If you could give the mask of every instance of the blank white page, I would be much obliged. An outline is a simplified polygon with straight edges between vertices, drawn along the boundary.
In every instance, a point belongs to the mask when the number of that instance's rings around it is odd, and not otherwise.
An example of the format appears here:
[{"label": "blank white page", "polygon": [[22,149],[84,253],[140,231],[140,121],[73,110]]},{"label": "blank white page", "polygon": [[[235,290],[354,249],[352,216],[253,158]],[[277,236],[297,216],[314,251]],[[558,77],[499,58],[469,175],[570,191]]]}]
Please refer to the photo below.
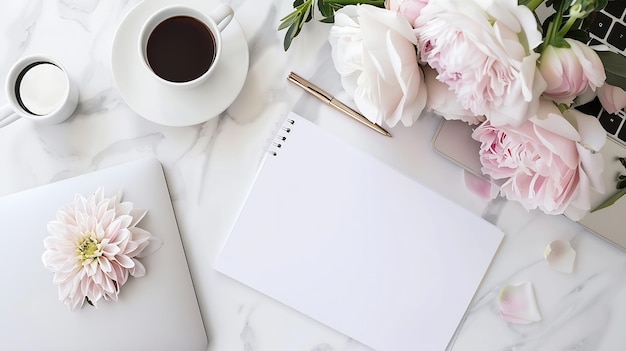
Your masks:
[{"label": "blank white page", "polygon": [[444,350],[457,328],[503,237],[502,232],[486,221],[330,134],[303,118],[292,113],[283,126],[291,131],[279,130],[281,148],[273,147],[277,155],[268,152],[245,204],[216,264],[217,270],[379,351],[418,350]]}]

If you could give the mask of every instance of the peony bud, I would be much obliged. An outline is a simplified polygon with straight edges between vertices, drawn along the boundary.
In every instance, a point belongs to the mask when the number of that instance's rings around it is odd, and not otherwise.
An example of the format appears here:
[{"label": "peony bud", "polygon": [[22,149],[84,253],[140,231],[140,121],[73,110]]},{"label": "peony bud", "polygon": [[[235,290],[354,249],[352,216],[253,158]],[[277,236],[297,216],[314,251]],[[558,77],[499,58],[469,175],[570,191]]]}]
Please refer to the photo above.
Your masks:
[{"label": "peony bud", "polygon": [[419,16],[423,8],[427,5],[429,0],[385,0],[385,7],[389,10],[397,12],[406,17],[410,24],[413,26],[415,21]]},{"label": "peony bud", "polygon": [[571,39],[565,39],[570,46],[569,48],[562,48],[551,46],[546,47],[541,55],[539,67],[541,73],[548,85],[547,89],[544,91],[544,95],[561,103],[571,103],[575,97],[583,93],[589,87],[593,90],[602,85],[606,77],[602,62],[596,52],[581,42]]}]

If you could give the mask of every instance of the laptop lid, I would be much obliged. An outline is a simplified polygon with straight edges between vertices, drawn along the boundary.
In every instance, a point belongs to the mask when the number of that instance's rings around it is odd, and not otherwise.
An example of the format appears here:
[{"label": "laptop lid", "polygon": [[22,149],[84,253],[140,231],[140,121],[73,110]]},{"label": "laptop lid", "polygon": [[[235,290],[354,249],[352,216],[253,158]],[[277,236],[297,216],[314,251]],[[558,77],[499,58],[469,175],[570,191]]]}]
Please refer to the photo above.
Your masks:
[{"label": "laptop lid", "polygon": [[[5,350],[160,350],[207,350],[207,339],[162,168],[156,159],[145,159],[102,170],[13,194],[0,198],[0,280],[2,284],[0,291],[0,349]],[[148,209],[139,226],[163,241],[161,247],[149,256],[140,259],[146,269],[146,275],[139,278],[132,277],[121,287],[118,302],[100,300],[97,309],[87,304],[73,312],[59,300],[57,287],[52,281],[53,273],[44,268],[41,257],[44,251],[43,240],[47,235],[47,223],[55,218],[58,209],[72,201],[76,192],[86,197],[94,193],[100,187],[104,187],[105,193],[123,192],[123,200],[132,202],[135,208]]]},{"label": "laptop lid", "polygon": [[[471,135],[473,126],[461,121],[443,119],[432,141],[432,146],[435,151],[472,173],[490,180],[488,176],[482,174],[479,156],[480,143],[472,139]],[[622,217],[626,210],[626,197],[608,207],[587,215],[578,222],[594,233],[626,251],[626,231],[617,219]],[[626,148],[610,137],[601,151],[604,158],[604,178],[606,186],[606,193],[602,194],[591,191],[592,197],[591,204],[593,209],[603,202],[616,191],[615,184],[617,175],[626,172],[617,159],[619,157],[626,157]]]}]

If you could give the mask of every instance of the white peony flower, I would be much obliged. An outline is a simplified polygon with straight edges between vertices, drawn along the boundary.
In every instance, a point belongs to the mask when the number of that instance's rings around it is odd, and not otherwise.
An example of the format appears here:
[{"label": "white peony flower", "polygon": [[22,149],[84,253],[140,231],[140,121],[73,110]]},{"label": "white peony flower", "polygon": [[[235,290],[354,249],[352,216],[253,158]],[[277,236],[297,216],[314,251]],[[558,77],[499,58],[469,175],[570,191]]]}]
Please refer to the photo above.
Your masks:
[{"label": "white peony flower", "polygon": [[116,301],[121,287],[125,284],[129,276],[140,277],[146,274],[144,266],[137,259],[149,253],[146,249],[151,243],[153,252],[161,243],[147,231],[135,226],[145,217],[146,211],[134,209],[131,202],[121,202],[121,196],[105,197],[101,187],[96,193],[86,198],[76,193],[73,203],[72,201],[57,212],[56,220],[50,221],[47,228],[50,235],[44,239],[45,251],[42,258],[45,268],[54,272],[53,282],[58,284],[59,299],[73,310],[82,306],[85,301],[95,306],[100,299]]},{"label": "white peony flower", "polygon": [[352,96],[360,112],[372,122],[379,124],[383,122],[392,127],[400,121],[406,126],[410,125],[419,117],[426,103],[426,90],[421,69],[418,64],[416,53],[416,39],[411,26],[405,17],[395,12],[369,5],[349,5],[336,12],[334,25],[331,29],[329,40],[332,47],[332,56],[335,67],[341,76],[344,89]]}]

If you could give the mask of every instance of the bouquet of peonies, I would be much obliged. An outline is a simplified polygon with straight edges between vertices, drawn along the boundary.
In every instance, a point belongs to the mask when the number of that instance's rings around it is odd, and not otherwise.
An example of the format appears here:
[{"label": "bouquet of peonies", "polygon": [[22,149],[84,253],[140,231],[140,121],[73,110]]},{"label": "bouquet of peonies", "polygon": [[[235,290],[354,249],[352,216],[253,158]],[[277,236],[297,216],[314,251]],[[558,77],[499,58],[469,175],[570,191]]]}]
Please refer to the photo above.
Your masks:
[{"label": "bouquet of peonies", "polygon": [[[343,86],[363,114],[373,122],[393,126],[399,122],[407,126],[412,124],[424,110],[432,111],[448,119],[456,119],[477,125],[471,137],[481,142],[480,157],[483,172],[499,182],[501,194],[508,199],[518,201],[527,209],[539,209],[549,214],[565,214],[576,221],[590,210],[591,190],[603,192],[603,159],[597,152],[605,144],[605,132],[597,119],[572,108],[597,96],[608,112],[614,113],[626,105],[626,58],[602,46],[590,47],[586,29],[593,20],[594,15],[607,4],[607,0],[453,0],[399,0],[375,1],[316,0],[317,7],[325,22],[333,23],[329,37],[334,65],[341,76]],[[280,29],[287,29],[284,45],[287,49],[304,24],[312,18],[315,8],[313,0],[296,0],[293,12],[282,19]],[[536,10],[544,3],[545,16]]]}]

